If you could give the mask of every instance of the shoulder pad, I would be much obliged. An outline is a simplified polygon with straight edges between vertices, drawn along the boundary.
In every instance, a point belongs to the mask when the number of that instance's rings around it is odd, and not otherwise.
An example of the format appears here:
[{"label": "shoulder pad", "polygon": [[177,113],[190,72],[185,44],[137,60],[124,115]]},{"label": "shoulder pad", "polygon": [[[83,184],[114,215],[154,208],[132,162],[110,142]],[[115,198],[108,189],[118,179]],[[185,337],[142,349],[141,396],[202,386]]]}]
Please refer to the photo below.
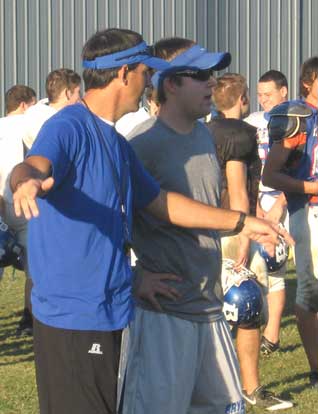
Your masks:
[{"label": "shoulder pad", "polygon": [[275,142],[278,142],[285,138],[290,138],[294,136],[299,133],[306,133],[306,118],[307,118],[313,115],[312,110],[304,103],[289,102],[285,102],[273,108],[269,113],[270,120],[268,124],[268,131],[270,139]]},{"label": "shoulder pad", "polygon": [[268,114],[269,114],[270,118],[274,116],[278,116],[299,117],[306,117],[304,118],[311,116],[313,113],[311,109],[304,103],[295,102],[291,101],[287,101],[274,107]]}]

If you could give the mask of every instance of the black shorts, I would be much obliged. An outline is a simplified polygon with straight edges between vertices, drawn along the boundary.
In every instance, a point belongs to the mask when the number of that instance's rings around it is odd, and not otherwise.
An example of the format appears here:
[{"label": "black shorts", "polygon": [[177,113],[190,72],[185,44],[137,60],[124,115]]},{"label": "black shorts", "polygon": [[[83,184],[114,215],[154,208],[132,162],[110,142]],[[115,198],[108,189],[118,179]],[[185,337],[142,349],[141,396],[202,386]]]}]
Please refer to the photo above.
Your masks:
[{"label": "black shorts", "polygon": [[122,330],[108,332],[68,330],[50,327],[34,319],[34,344],[36,375],[40,408],[40,414],[116,414],[118,368],[119,364]]}]

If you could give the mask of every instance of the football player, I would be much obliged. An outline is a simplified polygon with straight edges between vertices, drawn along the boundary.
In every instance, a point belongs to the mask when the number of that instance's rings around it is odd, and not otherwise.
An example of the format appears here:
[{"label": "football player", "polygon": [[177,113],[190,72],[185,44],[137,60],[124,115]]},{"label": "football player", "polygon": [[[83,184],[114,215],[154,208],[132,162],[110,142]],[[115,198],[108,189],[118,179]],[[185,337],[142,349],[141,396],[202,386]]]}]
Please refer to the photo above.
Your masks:
[{"label": "football player", "polygon": [[[256,204],[261,166],[257,151],[256,128],[247,124],[242,119],[249,113],[249,97],[247,84],[245,78],[239,74],[227,73],[217,79],[217,83],[213,89],[213,100],[219,116],[213,118],[208,125],[215,139],[222,175],[222,202],[224,207],[255,214]],[[247,324],[238,324],[236,345],[240,365],[243,393],[245,399],[249,405],[258,406],[271,411],[293,407],[291,401],[284,401],[261,386],[259,377],[260,319],[256,317]],[[264,294],[267,294],[267,285],[268,285],[266,264],[260,255],[258,245],[250,244],[249,240],[242,235],[234,235],[230,233],[222,236],[222,257],[235,260],[237,268],[248,263],[251,255],[250,266],[257,276],[260,283],[264,288]],[[222,272],[222,280],[226,277],[228,270],[223,265]]]},{"label": "football player", "polygon": [[[258,112],[251,113],[244,121],[257,128],[257,135],[258,151],[263,167],[269,151],[269,141],[267,125],[268,123],[268,112],[275,106],[287,100],[288,91],[288,84],[285,75],[279,71],[275,70],[269,70],[261,76],[258,82],[257,89],[258,101],[263,110]],[[268,320],[261,339],[261,351],[265,354],[269,355],[279,349],[279,341],[280,325],[286,299],[285,284],[284,278],[286,273],[286,266],[282,266],[274,271],[269,265],[268,288],[267,302],[268,304]],[[288,217],[285,197],[283,193],[272,188],[265,186],[260,179],[259,188],[259,192],[257,202],[257,216],[271,220],[277,223],[283,221],[284,225],[288,227]]]},{"label": "football player", "polygon": [[302,64],[300,78],[300,89],[303,100],[287,102],[273,108],[270,114],[269,133],[272,146],[264,168],[263,180],[264,184],[285,192],[288,204],[290,230],[296,240],[295,251],[297,282],[297,288],[295,310],[298,328],[307,357],[310,369],[309,380],[312,387],[318,388],[318,321],[317,317],[318,307],[318,261],[317,216],[318,201],[317,136],[318,74],[318,57],[312,57]]}]

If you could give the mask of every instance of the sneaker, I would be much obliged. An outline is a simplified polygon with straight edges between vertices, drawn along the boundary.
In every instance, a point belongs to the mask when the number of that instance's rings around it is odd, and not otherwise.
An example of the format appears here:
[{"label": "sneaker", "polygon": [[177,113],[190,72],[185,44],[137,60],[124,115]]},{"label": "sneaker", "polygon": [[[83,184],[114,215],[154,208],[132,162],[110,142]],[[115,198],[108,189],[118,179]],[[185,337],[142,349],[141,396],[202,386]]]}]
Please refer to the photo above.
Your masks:
[{"label": "sneaker", "polygon": [[293,407],[293,403],[290,401],[283,400],[279,398],[272,393],[268,391],[261,386],[258,386],[251,394],[247,394],[243,389],[243,396],[248,405],[257,407],[258,408],[262,408],[268,411],[274,411],[278,410],[287,409]]},{"label": "sneaker", "polygon": [[316,371],[311,371],[309,375],[310,385],[312,388],[318,388],[318,372]]},{"label": "sneaker", "polygon": [[278,341],[277,343],[273,343],[270,341],[264,336],[262,336],[261,341],[260,350],[263,355],[269,355],[278,350],[279,350],[279,348],[280,342]]},{"label": "sneaker", "polygon": [[33,323],[32,319],[23,316],[19,322],[16,332],[16,335],[21,337],[26,336],[32,336],[33,334]]}]

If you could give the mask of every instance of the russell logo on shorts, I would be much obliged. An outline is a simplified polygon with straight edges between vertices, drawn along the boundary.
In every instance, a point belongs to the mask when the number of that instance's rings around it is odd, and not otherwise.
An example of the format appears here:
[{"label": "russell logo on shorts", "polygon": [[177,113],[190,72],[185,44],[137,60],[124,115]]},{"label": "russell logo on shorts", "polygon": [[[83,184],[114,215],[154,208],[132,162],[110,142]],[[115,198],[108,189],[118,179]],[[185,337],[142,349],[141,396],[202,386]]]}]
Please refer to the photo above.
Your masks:
[{"label": "russell logo on shorts", "polygon": [[245,401],[243,400],[239,400],[241,401],[234,402],[227,405],[225,409],[225,414],[245,414]]},{"label": "russell logo on shorts", "polygon": [[92,354],[96,354],[101,355],[104,353],[101,350],[101,345],[97,343],[93,343],[91,347],[91,349],[89,349],[88,353]]}]

